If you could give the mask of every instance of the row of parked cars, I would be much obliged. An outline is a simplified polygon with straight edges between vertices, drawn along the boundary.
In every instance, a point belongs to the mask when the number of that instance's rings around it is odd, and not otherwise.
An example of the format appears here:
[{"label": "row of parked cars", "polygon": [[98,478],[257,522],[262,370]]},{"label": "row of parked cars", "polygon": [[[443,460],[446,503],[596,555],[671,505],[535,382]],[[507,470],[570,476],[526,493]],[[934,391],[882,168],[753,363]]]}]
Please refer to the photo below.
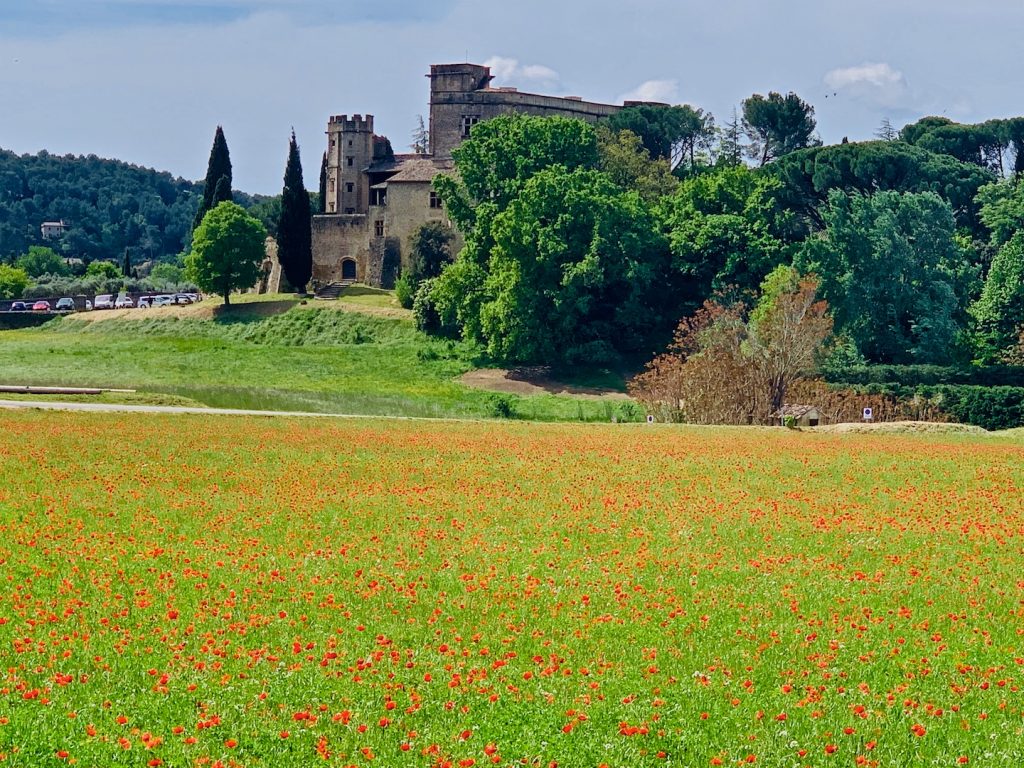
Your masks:
[{"label": "row of parked cars", "polygon": [[[74,312],[76,307],[73,299],[69,297],[64,297],[57,300],[53,307],[48,300],[28,301],[16,301],[11,304],[9,311],[16,312],[34,311],[47,312],[53,311],[60,312]],[[139,297],[137,308],[145,308],[175,305],[183,305],[195,303],[200,299],[199,295],[194,293],[180,293]],[[129,296],[125,294],[113,295],[96,295],[95,302],[85,299],[85,310],[114,309],[131,308],[136,307],[135,301]]]}]

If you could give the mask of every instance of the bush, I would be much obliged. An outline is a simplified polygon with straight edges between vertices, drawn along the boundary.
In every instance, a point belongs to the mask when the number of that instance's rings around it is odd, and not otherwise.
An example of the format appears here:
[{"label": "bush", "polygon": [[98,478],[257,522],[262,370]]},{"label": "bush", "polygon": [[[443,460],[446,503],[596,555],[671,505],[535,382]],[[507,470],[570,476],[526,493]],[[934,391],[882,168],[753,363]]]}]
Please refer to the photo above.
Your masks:
[{"label": "bush", "polygon": [[417,286],[409,275],[403,274],[396,280],[394,288],[397,300],[402,307],[406,309],[412,309],[414,305],[414,301],[417,291]]},{"label": "bush", "polygon": [[416,292],[412,308],[417,329],[426,333],[450,335],[454,335],[454,329],[445,326],[439,313],[432,292],[437,280],[433,278],[421,282]]},{"label": "bush", "polygon": [[938,388],[941,395],[943,409],[957,421],[982,427],[988,430],[1001,430],[1024,426],[1024,387],[999,386],[995,387],[960,386],[945,386]]},{"label": "bush", "polygon": [[488,393],[485,400],[489,415],[496,418],[513,419],[517,417],[514,400],[508,395],[495,393]]},{"label": "bush", "polygon": [[830,383],[859,385],[880,384],[897,384],[907,386],[960,385],[989,386],[1024,386],[1024,366],[998,365],[979,367],[966,367],[923,365],[872,365],[843,368],[838,367],[828,368],[823,371],[824,378]]}]

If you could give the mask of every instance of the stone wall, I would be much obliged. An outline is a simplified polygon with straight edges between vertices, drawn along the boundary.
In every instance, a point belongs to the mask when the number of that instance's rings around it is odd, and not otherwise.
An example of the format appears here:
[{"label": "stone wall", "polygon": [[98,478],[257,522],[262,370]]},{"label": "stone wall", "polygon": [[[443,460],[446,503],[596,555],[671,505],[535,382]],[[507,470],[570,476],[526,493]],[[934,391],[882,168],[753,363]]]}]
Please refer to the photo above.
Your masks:
[{"label": "stone wall", "polygon": [[342,280],[343,261],[351,258],[356,264],[356,280],[363,282],[368,274],[371,254],[371,234],[368,230],[368,217],[364,215],[319,215],[313,217],[312,231],[313,243],[313,280],[317,285]]},{"label": "stone wall", "polygon": [[410,239],[424,223],[432,221],[447,221],[443,208],[430,208],[431,182],[409,182],[388,184],[388,205],[386,209],[386,234],[397,241],[400,251],[401,272],[405,272],[409,269],[410,247]]}]

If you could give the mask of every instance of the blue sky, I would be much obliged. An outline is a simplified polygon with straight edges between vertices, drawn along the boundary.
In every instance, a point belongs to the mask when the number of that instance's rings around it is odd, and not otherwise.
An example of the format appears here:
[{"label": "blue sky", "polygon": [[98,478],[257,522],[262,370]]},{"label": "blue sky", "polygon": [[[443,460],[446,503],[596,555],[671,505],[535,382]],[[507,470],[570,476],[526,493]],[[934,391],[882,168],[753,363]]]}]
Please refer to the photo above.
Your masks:
[{"label": "blue sky", "polygon": [[429,64],[468,60],[492,63],[499,84],[611,102],[634,96],[703,106],[724,123],[741,100],[754,92],[795,91],[815,106],[821,137],[828,142],[869,138],[885,116],[899,126],[929,113],[969,122],[1021,113],[1024,4],[1017,0],[720,0],[710,3],[687,0],[515,0],[354,1],[345,0],[0,0],[0,147],[20,152],[91,153],[167,170],[189,178],[202,178],[215,125],[223,124],[232,154],[237,188],[252,192],[279,192],[290,130],[294,125],[303,153],[307,183],[314,186],[326,119],[331,113],[371,113],[399,152],[406,148],[418,114],[426,114]]}]

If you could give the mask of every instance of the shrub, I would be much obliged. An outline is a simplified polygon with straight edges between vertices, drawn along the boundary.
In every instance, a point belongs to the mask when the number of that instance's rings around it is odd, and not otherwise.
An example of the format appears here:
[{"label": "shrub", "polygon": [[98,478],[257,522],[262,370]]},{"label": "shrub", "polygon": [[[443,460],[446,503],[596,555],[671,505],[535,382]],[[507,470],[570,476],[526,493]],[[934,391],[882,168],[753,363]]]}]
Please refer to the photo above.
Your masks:
[{"label": "shrub", "polygon": [[394,288],[397,300],[402,307],[406,309],[412,309],[414,305],[414,301],[417,291],[417,286],[409,274],[403,274],[396,280]]}]

